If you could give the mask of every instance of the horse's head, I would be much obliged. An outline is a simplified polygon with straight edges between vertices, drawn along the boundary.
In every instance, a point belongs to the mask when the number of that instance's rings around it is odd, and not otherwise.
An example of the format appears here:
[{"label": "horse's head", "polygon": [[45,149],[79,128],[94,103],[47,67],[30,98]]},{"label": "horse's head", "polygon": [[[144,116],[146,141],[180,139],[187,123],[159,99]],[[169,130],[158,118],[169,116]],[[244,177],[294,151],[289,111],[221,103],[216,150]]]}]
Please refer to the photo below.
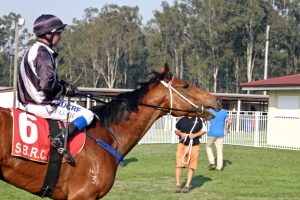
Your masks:
[{"label": "horse's head", "polygon": [[92,108],[93,112],[96,113],[103,127],[108,127],[112,124],[118,124],[122,119],[128,120],[131,112],[137,112],[140,106],[145,106],[150,107],[167,112],[171,111],[172,115],[177,116],[196,116],[211,120],[214,116],[209,110],[209,108],[219,111],[221,107],[216,97],[209,93],[198,88],[184,80],[174,77],[167,65],[163,66],[165,67],[160,68],[158,72],[153,72],[145,82],[141,82],[139,88],[133,91],[122,93],[114,98],[112,101],[105,105],[97,106]]},{"label": "horse's head", "polygon": [[217,99],[217,97],[193,85],[182,79],[173,76],[168,66],[166,65],[160,68],[158,73],[160,74],[161,80],[160,79],[161,84],[160,88],[163,88],[163,92],[165,97],[162,106],[172,109],[171,114],[175,116],[196,116],[204,118],[209,120],[215,116],[208,110],[211,108],[217,111],[221,110],[221,106]]}]

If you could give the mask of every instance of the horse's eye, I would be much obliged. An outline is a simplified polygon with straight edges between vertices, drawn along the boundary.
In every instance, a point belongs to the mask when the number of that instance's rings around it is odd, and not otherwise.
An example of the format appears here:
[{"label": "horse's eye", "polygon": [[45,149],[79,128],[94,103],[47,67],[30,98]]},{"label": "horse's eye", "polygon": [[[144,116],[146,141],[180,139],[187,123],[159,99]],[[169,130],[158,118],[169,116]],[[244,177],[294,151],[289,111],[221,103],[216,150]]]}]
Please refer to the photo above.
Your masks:
[{"label": "horse's eye", "polygon": [[183,87],[185,89],[187,89],[189,86],[188,82],[187,84],[186,82]]}]

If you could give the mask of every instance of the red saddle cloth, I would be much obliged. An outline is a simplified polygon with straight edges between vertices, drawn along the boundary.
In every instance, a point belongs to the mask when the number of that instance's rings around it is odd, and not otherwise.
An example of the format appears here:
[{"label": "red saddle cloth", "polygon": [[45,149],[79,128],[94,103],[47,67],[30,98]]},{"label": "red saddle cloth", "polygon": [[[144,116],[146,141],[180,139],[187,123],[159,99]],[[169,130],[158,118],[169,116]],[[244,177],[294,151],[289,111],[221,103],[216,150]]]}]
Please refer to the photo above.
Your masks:
[{"label": "red saddle cloth", "polygon": [[[50,152],[49,125],[46,119],[39,117],[19,109],[12,108],[13,124],[12,149],[12,156],[22,157],[30,160],[44,163],[48,163]],[[74,158],[79,154],[82,149],[84,145],[86,136],[84,132],[80,132],[75,135],[68,143],[67,147],[71,153]],[[65,161],[65,158],[62,160]]]}]

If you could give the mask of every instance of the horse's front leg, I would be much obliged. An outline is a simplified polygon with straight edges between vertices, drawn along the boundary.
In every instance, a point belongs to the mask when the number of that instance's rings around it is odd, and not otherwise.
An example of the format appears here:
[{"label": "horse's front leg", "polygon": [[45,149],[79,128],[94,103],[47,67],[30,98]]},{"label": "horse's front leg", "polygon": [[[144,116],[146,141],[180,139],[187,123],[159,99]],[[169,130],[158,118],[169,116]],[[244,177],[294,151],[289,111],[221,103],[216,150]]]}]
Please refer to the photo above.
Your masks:
[{"label": "horse's front leg", "polygon": [[92,181],[81,181],[79,186],[75,187],[74,186],[68,187],[67,198],[69,200],[96,200],[103,197],[108,193],[111,188],[113,184],[113,182],[105,180],[102,179],[100,184],[96,184]]},{"label": "horse's front leg", "polygon": [[81,193],[73,193],[69,194],[67,200],[96,200],[98,199],[96,194],[94,194],[88,193],[84,194],[80,192]]}]

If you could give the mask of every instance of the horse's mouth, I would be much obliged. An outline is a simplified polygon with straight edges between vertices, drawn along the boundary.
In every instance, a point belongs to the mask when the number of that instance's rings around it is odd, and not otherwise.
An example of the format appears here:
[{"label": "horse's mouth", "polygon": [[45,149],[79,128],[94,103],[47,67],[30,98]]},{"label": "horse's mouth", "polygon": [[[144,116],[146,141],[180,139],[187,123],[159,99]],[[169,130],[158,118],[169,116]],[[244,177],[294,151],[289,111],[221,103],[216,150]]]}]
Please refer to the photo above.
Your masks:
[{"label": "horse's mouth", "polygon": [[215,118],[215,116],[210,110],[212,109],[217,110],[215,108],[208,106],[203,106],[203,109],[200,111],[199,109],[198,113],[201,113],[205,115],[205,118],[209,120]]},{"label": "horse's mouth", "polygon": [[209,108],[205,108],[207,109],[204,109],[204,113],[212,116],[211,119],[215,118],[215,115],[211,112]]},{"label": "horse's mouth", "polygon": [[205,113],[205,111],[211,113],[209,114],[213,114],[210,112],[211,109],[216,111],[219,112],[222,108],[221,104],[217,104],[219,105],[217,107],[209,106],[203,106],[204,110]]}]

